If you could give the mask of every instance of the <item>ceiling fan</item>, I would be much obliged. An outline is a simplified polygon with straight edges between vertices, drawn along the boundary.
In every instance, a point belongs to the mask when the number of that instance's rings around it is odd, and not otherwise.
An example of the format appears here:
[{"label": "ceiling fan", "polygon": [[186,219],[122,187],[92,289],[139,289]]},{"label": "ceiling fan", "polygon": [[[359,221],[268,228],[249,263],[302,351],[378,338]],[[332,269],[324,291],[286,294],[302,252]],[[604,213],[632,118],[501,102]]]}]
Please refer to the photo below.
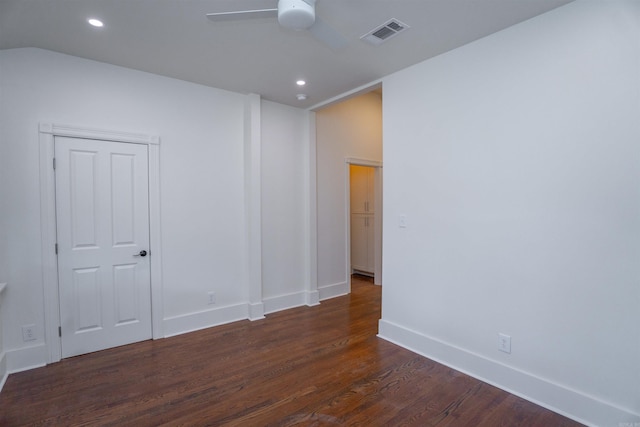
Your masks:
[{"label": "ceiling fan", "polygon": [[316,0],[277,0],[277,8],[267,9],[245,10],[212,13],[208,13],[207,17],[214,22],[242,20],[258,18],[277,17],[279,24],[284,28],[296,30],[307,30],[318,40],[334,50],[338,50],[346,46],[347,42],[344,37],[316,16],[315,9]]}]

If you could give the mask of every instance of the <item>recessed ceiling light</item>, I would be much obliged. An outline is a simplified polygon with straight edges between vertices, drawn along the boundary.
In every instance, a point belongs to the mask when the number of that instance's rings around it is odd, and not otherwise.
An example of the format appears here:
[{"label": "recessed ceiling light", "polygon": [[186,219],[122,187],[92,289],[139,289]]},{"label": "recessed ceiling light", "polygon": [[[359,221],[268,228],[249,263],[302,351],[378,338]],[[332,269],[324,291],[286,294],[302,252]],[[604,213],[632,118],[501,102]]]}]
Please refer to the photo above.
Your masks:
[{"label": "recessed ceiling light", "polygon": [[103,22],[97,19],[91,18],[92,19],[88,19],[88,23],[93,26],[96,27],[102,27],[104,26]]},{"label": "recessed ceiling light", "polygon": [[304,80],[297,80],[296,83],[298,86],[304,86],[306,83],[306,81]]},{"label": "recessed ceiling light", "polygon": [[302,101],[307,99],[307,95],[305,94],[297,94],[296,97],[298,100]]}]

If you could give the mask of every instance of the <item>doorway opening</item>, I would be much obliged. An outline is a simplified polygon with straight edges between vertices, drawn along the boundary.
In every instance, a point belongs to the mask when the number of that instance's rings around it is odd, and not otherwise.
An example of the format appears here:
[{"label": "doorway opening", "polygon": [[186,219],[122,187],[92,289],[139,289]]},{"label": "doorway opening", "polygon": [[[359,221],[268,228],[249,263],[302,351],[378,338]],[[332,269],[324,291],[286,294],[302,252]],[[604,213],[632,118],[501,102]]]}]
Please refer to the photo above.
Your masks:
[{"label": "doorway opening", "polygon": [[381,163],[355,159],[347,159],[348,170],[346,174],[348,181],[347,221],[348,227],[348,248],[347,255],[348,277],[355,275],[359,277],[366,276],[371,278],[374,284],[380,285],[382,280],[381,268],[382,262],[382,172]]},{"label": "doorway opening", "polygon": [[[382,98],[381,84],[379,82],[353,92],[313,109],[315,113],[315,126],[312,133],[312,159],[315,182],[312,188],[311,200],[315,201],[312,232],[315,238],[317,287],[321,300],[347,294],[351,291],[351,224],[350,191],[350,164],[376,168],[376,180],[380,189],[382,185]],[[377,283],[382,284],[382,236],[380,231],[375,247],[378,268],[372,271]],[[374,198],[376,216],[368,221],[382,222],[382,208],[381,197]]]}]

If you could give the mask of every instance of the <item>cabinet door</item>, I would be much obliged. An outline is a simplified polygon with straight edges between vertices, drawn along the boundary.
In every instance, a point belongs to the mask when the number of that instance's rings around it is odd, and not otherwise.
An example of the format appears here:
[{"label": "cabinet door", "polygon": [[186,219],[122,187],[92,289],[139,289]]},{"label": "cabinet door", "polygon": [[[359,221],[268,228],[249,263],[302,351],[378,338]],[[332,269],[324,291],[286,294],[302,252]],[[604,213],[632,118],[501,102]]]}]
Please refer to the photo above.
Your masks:
[{"label": "cabinet door", "polygon": [[368,261],[368,241],[368,229],[366,226],[367,216],[360,214],[352,214],[351,219],[351,266],[353,270],[368,271],[367,265]]},{"label": "cabinet door", "polygon": [[[375,214],[375,168],[371,167],[366,167],[367,172],[366,181],[367,190],[366,197],[366,204],[365,208],[367,213],[371,214]],[[373,228],[373,222],[369,222],[369,227]]]},{"label": "cabinet door", "polygon": [[374,273],[375,269],[375,220],[373,214],[368,214],[365,223],[367,239],[366,254],[366,267],[363,271]]},{"label": "cabinet door", "polygon": [[364,213],[369,212],[369,208],[373,209],[372,196],[374,190],[373,183],[373,169],[374,168],[354,165],[350,165],[350,207],[352,213]]},{"label": "cabinet door", "polygon": [[373,273],[375,264],[374,235],[375,237],[374,226],[374,216],[369,214],[352,214],[351,225],[351,266],[352,270],[357,270],[362,272]]}]

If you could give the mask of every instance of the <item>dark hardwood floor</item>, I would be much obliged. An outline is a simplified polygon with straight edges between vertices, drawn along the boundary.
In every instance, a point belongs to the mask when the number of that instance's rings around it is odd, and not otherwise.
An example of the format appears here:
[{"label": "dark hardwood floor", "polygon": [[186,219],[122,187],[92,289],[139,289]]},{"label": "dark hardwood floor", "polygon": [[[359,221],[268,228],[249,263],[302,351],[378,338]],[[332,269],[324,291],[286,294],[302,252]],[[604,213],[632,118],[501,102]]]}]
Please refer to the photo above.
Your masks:
[{"label": "dark hardwood floor", "polygon": [[74,426],[78,425],[149,426],[165,425],[266,426],[488,426],[579,426],[575,422],[376,337],[380,308],[380,288],[365,280],[354,278],[352,294],[323,302],[320,306],[302,307],[268,315],[267,319],[254,322],[244,321],[166,339],[139,343],[72,358],[41,368],[10,375],[0,396],[0,426],[30,425]]}]

